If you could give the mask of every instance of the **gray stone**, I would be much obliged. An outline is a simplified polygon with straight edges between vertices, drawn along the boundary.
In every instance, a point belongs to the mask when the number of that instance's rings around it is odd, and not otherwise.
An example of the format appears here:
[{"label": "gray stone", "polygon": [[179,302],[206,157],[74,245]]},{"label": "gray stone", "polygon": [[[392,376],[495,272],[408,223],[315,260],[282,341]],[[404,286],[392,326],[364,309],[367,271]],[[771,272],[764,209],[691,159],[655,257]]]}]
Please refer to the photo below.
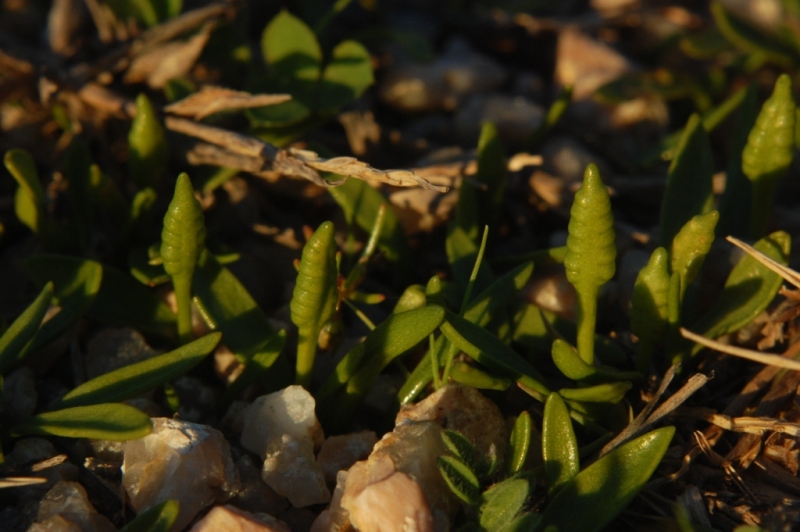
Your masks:
[{"label": "gray stone", "polygon": [[116,529],[108,518],[97,513],[88,499],[85,489],[76,482],[59,482],[48,492],[41,501],[37,515],[38,528],[31,527],[35,530],[55,530],[72,529],[73,525],[79,530],[86,532],[112,532]]},{"label": "gray stone", "polygon": [[4,377],[2,392],[2,399],[0,402],[0,408],[4,416],[11,421],[19,421],[34,414],[38,399],[35,383],[35,378],[32,370],[25,365]]},{"label": "gray stone", "polygon": [[274,437],[268,446],[262,472],[262,480],[279,494],[287,498],[292,505],[299,508],[315,504],[329,503],[331,496],[330,492],[325,483],[325,476],[313,453],[313,441],[307,437],[295,437],[289,434],[285,434],[279,439]]}]

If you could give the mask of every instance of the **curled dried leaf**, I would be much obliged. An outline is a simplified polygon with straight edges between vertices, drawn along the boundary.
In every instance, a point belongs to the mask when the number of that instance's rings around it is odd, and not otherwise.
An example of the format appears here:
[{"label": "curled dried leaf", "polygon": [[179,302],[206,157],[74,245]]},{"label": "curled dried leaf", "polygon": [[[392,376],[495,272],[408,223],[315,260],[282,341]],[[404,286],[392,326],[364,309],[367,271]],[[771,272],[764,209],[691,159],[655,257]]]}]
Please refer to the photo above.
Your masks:
[{"label": "curled dried leaf", "polygon": [[253,94],[221,87],[205,86],[198,92],[165,107],[165,111],[172,114],[191,117],[195,120],[200,120],[215,113],[223,111],[232,111],[278,104],[290,100],[292,95],[284,94]]}]

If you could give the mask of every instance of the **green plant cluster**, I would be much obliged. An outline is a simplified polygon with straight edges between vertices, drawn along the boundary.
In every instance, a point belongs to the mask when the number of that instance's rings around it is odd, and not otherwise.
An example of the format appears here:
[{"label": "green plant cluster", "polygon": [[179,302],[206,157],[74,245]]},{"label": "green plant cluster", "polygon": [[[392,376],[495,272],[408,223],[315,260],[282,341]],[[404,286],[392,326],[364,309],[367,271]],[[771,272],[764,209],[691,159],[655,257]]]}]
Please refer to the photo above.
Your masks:
[{"label": "green plant cluster", "polygon": [[[157,191],[165,188],[168,151],[163,129],[151,102],[142,94],[129,136],[130,178],[139,188],[130,201],[91,159],[87,146],[76,137],[67,154],[64,173],[69,185],[71,215],[67,226],[49,216],[35,163],[26,151],[10,150],[3,163],[18,184],[14,206],[19,220],[38,236],[45,252],[25,259],[24,272],[42,292],[0,336],[0,375],[6,375],[83,319],[102,324],[132,326],[172,348],[169,352],[79,384],[46,411],[2,427],[2,448],[25,434],[122,440],[144,436],[152,429],[147,415],[121,402],[148,390],[165,387],[203,361],[222,340],[245,368],[221,398],[221,411],[254,382],[270,391],[295,382],[314,393],[323,425],[332,432],[346,431],[364,398],[382,371],[419,347],[426,353],[408,374],[397,398],[398,405],[412,402],[432,386],[436,389],[452,381],[487,390],[504,390],[515,383],[544,405],[540,445],[532,445],[532,421],[526,412],[519,415],[510,440],[511,454],[504,467],[483,457],[457,432],[444,435],[449,452],[438,464],[449,487],[465,502],[465,530],[598,530],[624,509],[654,473],[673,437],[673,427],[660,428],[632,440],[587,465],[588,459],[628,418],[624,395],[648,374],[698,353],[677,334],[681,325],[713,338],[739,330],[765,309],[781,285],[780,277],[749,256],[738,261],[711,307],[696,314],[698,275],[721,226],[735,226],[729,204],[713,211],[711,152],[705,120],[693,115],[674,147],[661,214],[659,244],[636,280],[630,329],[637,339],[635,361],[596,330],[598,301],[603,285],[614,277],[617,251],[610,197],[596,166],[590,165],[572,206],[567,247],[536,252],[502,275],[485,255],[500,215],[505,183],[505,155],[495,127],[485,125],[478,146],[479,169],[475,183],[464,182],[445,242],[452,280],[433,277],[426,284],[406,286],[389,317],[375,325],[363,314],[359,305],[383,303],[384,295],[358,291],[377,249],[400,269],[411,257],[397,217],[379,191],[358,180],[329,190],[349,225],[364,228],[370,236],[360,257],[341,258],[332,221],[321,224],[305,243],[290,308],[298,334],[296,350],[289,353],[286,329],[276,330],[248,292],[225,265],[233,256],[206,239],[203,211],[188,175],[180,174],[162,224],[157,223]],[[291,102],[247,113],[254,132],[275,142],[292,139],[330,117],[373,82],[368,52],[352,40],[336,45],[326,64],[314,32],[288,12],[281,12],[264,30],[265,85],[292,93]],[[738,175],[757,191],[747,208],[748,232],[759,251],[786,265],[791,243],[786,232],[764,233],[775,185],[791,162],[796,112],[788,76],[779,77],[774,92],[746,128]],[[562,262],[578,296],[578,323],[568,323],[516,298],[540,262]],[[342,313],[351,311],[371,329],[318,384],[313,378],[317,351],[331,347],[342,330]],[[90,259],[92,229],[102,220],[110,220],[115,230],[108,260]],[[171,282],[176,298],[176,314],[157,297],[152,287]],[[191,320],[193,306],[212,332],[195,340]],[[166,504],[139,519],[168,522],[176,507]],[[547,487],[546,503],[530,511],[533,488],[539,482]],[[533,447],[542,448],[542,465],[526,470]],[[43,324],[51,304],[61,310]],[[142,14],[146,22],[164,17]],[[579,448],[579,437],[590,442]]]}]

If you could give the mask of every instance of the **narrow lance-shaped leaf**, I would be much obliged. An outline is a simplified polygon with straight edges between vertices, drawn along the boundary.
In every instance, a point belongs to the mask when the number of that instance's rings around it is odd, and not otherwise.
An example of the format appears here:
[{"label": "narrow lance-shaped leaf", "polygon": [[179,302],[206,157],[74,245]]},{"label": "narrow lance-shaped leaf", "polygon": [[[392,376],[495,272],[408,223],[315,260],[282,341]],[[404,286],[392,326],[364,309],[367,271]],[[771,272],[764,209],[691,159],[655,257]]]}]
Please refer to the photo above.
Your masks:
[{"label": "narrow lance-shaped leaf", "polygon": [[623,399],[628,390],[632,387],[632,383],[628,381],[616,382],[603,383],[588,387],[570,388],[562,388],[558,392],[564,400],[571,402],[577,401],[585,403],[599,403],[616,404]]},{"label": "narrow lance-shaped leaf", "polygon": [[551,354],[553,361],[558,368],[566,377],[580,382],[589,383],[600,383],[610,381],[615,381],[633,379],[642,379],[641,373],[633,372],[625,372],[612,369],[608,369],[588,363],[580,357],[578,352],[573,347],[563,340],[557,339],[553,341]]},{"label": "narrow lance-shaped leaf", "polygon": [[523,470],[530,446],[532,430],[532,424],[530,415],[526,409],[520,413],[515,422],[510,437],[507,464],[507,471],[509,475],[513,475]]},{"label": "narrow lance-shaped leaf", "polygon": [[169,155],[169,150],[164,129],[146,95],[140,94],[136,100],[136,116],[132,122],[128,137],[129,148],[130,152],[128,165],[130,175],[140,187],[151,187],[165,171]]},{"label": "narrow lance-shaped leaf", "polygon": [[125,441],[145,436],[153,430],[149,416],[136,408],[124,404],[112,403],[77,407],[43,413],[26,419],[11,430],[12,436],[31,435],[48,435],[73,438],[101,439],[115,441]]},{"label": "narrow lance-shaped leaf", "polygon": [[298,327],[298,345],[296,371],[296,383],[309,387],[317,348],[317,341],[320,330],[333,316],[336,311],[338,303],[336,251],[333,222],[324,222],[311,237],[304,247],[296,283],[290,306],[292,322]]},{"label": "narrow lance-shaped leaf", "polygon": [[707,212],[711,207],[713,199],[712,188],[713,162],[711,149],[707,133],[699,116],[693,114],[687,123],[668,171],[667,184],[661,209],[659,230],[661,247],[669,248],[675,235],[693,216]]},{"label": "narrow lance-shaped leaf", "polygon": [[576,194],[571,210],[568,228],[567,253],[564,261],[567,279],[574,285],[578,296],[578,329],[577,346],[580,357],[589,364],[594,363],[594,334],[597,315],[597,297],[601,286],[610,280],[614,275],[616,254],[615,239],[609,194],[595,165],[590,163],[586,169],[582,186]]},{"label": "narrow lance-shaped leaf", "polygon": [[785,176],[793,157],[796,112],[791,90],[791,78],[786,74],[782,74],[776,82],[773,94],[764,104],[748,137],[748,141],[742,154],[742,170],[753,184],[750,231],[753,238],[758,238],[765,232],[776,186],[779,180]]},{"label": "narrow lance-shaped leaf", "polygon": [[550,502],[536,531],[543,531],[549,526],[555,526],[558,530],[565,531],[579,530],[583,532],[592,532],[600,530],[627,506],[650,478],[667,450],[675,431],[674,427],[665,427],[646,434],[614,450],[589,466],[564,485]]},{"label": "narrow lance-shaped leaf", "polygon": [[636,348],[636,355],[637,369],[643,373],[649,371],[651,358],[655,346],[665,333],[667,328],[668,295],[670,275],[668,269],[668,252],[661,246],[653,252],[647,265],[639,273],[635,282],[630,315],[630,322],[631,332],[639,339]]},{"label": "narrow lance-shaped leaf", "polygon": [[213,351],[221,337],[221,333],[212,333],[171,352],[120,368],[85,382],[66,394],[56,406],[62,408],[121,401],[125,400],[163,385],[187,372]]},{"label": "narrow lance-shaped leaf", "polygon": [[141,513],[133,520],[118,531],[120,532],[168,532],[171,528],[178,516],[180,507],[179,501],[171,499],[165,501],[150,508]]},{"label": "narrow lance-shaped leaf", "polygon": [[15,212],[18,219],[35,233],[40,233],[44,222],[44,196],[33,159],[27,151],[20,149],[11,149],[4,155],[4,164],[18,184],[14,202]]},{"label": "narrow lance-shaped leaf", "polygon": [[505,526],[509,525],[525,506],[530,492],[530,482],[523,478],[511,478],[496,484],[483,493],[480,508],[480,516],[479,521],[483,530],[494,532],[504,530]]},{"label": "narrow lance-shaped leaf", "polygon": [[[749,255],[740,260],[728,276],[722,292],[713,305],[690,329],[699,331],[704,337],[715,338],[736,331],[750,322],[767,307],[774,298],[783,281],[781,277]],[[753,247],[762,253],[784,265],[788,264],[791,242],[790,236],[781,230],[758,241]]]},{"label": "narrow lance-shaped leaf", "polygon": [[206,233],[201,206],[195,197],[191,181],[186,173],[181,173],[176,181],[175,192],[164,219],[164,227],[162,233],[161,255],[165,271],[172,277],[178,311],[178,333],[182,343],[191,341],[192,330],[191,317],[191,284],[196,265],[204,246]]},{"label": "narrow lance-shaped leaf", "polygon": [[551,393],[545,404],[542,426],[542,450],[545,473],[549,494],[554,494],[567,482],[576,476],[580,469],[577,440],[573,428],[569,412],[562,398],[556,393]]},{"label": "narrow lance-shaped leaf", "polygon": [[681,276],[681,299],[682,301],[688,285],[697,277],[703,262],[713,243],[716,225],[719,219],[719,211],[713,210],[707,213],[695,216],[686,223],[673,239],[670,254],[671,271]]},{"label": "narrow lance-shaped leaf", "polygon": [[50,304],[53,294],[53,282],[48,282],[38,296],[14,322],[4,332],[0,338],[0,375],[4,374],[21,361],[21,356],[26,345],[32,339],[40,325]]}]

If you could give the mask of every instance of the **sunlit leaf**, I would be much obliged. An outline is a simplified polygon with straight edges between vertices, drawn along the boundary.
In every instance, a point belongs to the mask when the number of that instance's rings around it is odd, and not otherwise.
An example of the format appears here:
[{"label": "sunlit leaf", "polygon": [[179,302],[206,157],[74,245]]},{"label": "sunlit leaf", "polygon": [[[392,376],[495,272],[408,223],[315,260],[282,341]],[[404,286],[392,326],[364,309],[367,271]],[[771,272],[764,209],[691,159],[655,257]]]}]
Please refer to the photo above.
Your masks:
[{"label": "sunlit leaf", "polygon": [[4,332],[0,338],[0,376],[22,361],[20,355],[28,342],[32,339],[40,325],[50,304],[54,290],[53,283],[46,283],[39,295],[26,309]]},{"label": "sunlit leaf", "polygon": [[545,404],[542,425],[542,452],[544,463],[544,467],[548,490],[551,495],[556,493],[563,485],[573,479],[578,473],[580,467],[577,442],[569,412],[563,400],[558,393],[551,393]]},{"label": "sunlit leaf", "polygon": [[15,436],[28,435],[48,435],[72,438],[84,438],[117,441],[136,439],[147,435],[153,430],[149,416],[136,408],[124,404],[112,403],[77,407],[43,413],[29,418],[12,428],[11,434]]},{"label": "sunlit leaf", "polygon": [[129,523],[119,530],[119,532],[169,532],[179,513],[180,505],[178,500],[170,499],[149,508],[138,515]]},{"label": "sunlit leaf", "polygon": [[221,333],[212,333],[168,353],[120,368],[85,382],[66,394],[56,406],[63,408],[121,401],[158,387],[186,373],[214,350],[221,337]]}]

